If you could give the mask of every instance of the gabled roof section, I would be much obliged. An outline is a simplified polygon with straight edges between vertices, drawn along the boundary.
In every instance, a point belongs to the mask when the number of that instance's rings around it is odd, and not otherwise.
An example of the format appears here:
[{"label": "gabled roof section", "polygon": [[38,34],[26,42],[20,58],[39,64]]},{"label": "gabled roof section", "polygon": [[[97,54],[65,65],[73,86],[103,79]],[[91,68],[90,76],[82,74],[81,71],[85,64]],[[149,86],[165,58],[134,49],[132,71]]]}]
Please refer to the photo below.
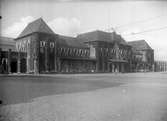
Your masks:
[{"label": "gabled roof section", "polygon": [[138,50],[152,50],[152,49],[145,40],[138,40],[136,41],[132,41],[127,43],[131,46],[132,46],[133,49]]},{"label": "gabled roof section", "polygon": [[82,48],[88,48],[83,42],[76,38],[72,37],[65,36],[61,35],[58,35],[58,38],[60,39],[57,40],[60,46],[65,47],[69,47]]},{"label": "gabled roof section", "polygon": [[35,32],[39,32],[51,34],[55,34],[54,33],[50,28],[44,21],[42,18],[40,18],[28,24],[26,28],[24,29],[18,37],[19,38],[23,37],[30,34]]},{"label": "gabled roof section", "polygon": [[115,32],[109,33],[111,32],[106,32],[98,30],[95,31],[93,31],[81,34],[80,34],[76,37],[80,39],[84,42],[97,41],[113,42],[116,41],[122,44],[127,44],[125,40],[119,35]]}]

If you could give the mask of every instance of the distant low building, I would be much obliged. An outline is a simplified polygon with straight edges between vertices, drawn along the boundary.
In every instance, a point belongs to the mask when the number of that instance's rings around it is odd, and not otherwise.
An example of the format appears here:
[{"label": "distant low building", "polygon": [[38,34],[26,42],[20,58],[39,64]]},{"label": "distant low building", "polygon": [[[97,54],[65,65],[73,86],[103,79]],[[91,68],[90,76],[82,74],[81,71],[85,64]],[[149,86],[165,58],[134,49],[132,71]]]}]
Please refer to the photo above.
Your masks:
[{"label": "distant low building", "polygon": [[167,70],[167,61],[155,61],[155,71],[158,72],[166,72]]},{"label": "distant low building", "polygon": [[[2,44],[0,42],[0,49],[1,47],[0,56],[1,68],[5,68],[5,71],[9,73],[13,72],[24,73],[50,73],[54,72],[59,73],[78,73],[85,72],[89,73],[94,72],[127,72],[148,71],[152,71],[154,63],[154,51],[143,39],[142,41],[126,42],[120,35],[115,32],[110,33],[110,32],[99,31],[99,30],[89,32],[80,34],[76,37],[69,37],[60,35],[54,33],[44,21],[40,18],[28,24],[27,26],[16,39],[9,39],[1,36]],[[5,40],[6,44],[3,44]],[[11,46],[8,49],[7,46]]]}]

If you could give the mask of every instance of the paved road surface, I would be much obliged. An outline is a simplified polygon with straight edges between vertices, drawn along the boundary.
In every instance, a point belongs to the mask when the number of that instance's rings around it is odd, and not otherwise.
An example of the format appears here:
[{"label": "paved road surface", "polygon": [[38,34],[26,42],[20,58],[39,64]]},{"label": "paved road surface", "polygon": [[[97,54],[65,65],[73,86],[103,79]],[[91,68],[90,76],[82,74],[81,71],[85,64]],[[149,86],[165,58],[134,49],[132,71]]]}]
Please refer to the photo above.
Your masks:
[{"label": "paved road surface", "polygon": [[91,74],[51,75],[29,76],[9,76],[11,77],[1,76],[0,79],[0,91],[1,93],[0,98],[3,99],[5,105],[1,107],[1,114],[6,121],[167,121],[167,73],[141,73],[137,74]]}]

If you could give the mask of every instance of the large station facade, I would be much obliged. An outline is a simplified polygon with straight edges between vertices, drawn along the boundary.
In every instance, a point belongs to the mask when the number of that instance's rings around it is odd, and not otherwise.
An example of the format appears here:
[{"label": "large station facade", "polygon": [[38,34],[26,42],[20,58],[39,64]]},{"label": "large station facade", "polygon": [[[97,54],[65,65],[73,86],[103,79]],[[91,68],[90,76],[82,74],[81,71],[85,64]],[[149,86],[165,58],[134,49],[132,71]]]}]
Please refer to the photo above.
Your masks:
[{"label": "large station facade", "polygon": [[154,71],[154,51],[148,44],[145,40],[142,40],[130,42],[126,42],[120,35],[115,32],[106,32],[98,30],[80,34],[76,37],[70,37],[64,36],[54,33],[44,21],[40,18],[28,24],[27,26],[17,38],[13,40],[10,38],[1,37],[0,50],[0,67],[1,73],[10,73],[14,72],[21,73],[78,73],[105,72],[127,72],[150,71]]}]

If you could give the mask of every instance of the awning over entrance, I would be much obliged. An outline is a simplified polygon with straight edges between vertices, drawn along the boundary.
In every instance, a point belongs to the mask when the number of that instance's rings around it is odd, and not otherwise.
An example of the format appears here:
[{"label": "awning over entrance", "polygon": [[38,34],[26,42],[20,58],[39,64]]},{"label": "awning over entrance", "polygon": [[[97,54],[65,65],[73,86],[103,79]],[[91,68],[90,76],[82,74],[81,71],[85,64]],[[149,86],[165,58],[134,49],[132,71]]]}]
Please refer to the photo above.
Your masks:
[{"label": "awning over entrance", "polygon": [[129,62],[125,60],[113,59],[109,59],[108,62],[119,62],[123,63],[127,63]]}]

